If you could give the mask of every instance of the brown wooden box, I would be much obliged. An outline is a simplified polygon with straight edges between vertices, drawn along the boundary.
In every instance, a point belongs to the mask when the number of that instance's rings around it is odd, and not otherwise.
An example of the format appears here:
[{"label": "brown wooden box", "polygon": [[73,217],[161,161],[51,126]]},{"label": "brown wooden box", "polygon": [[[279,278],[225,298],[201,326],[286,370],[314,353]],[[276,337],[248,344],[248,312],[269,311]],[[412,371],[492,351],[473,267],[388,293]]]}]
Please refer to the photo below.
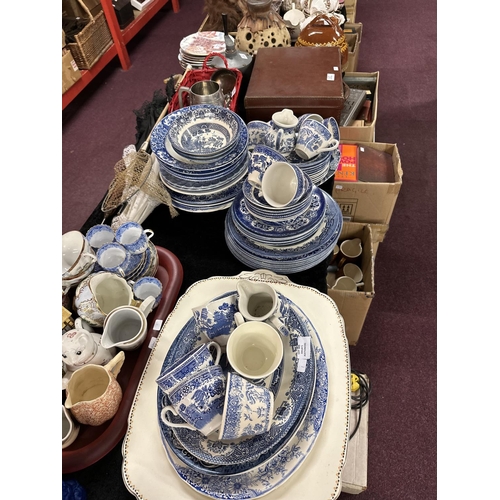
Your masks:
[{"label": "brown wooden box", "polygon": [[297,117],[305,113],[317,113],[324,117],[333,117],[339,122],[345,98],[342,81],[340,49],[336,47],[275,47],[259,49],[255,57],[254,65],[244,100],[246,121],[257,120],[269,121],[274,113],[285,108],[291,109]]}]

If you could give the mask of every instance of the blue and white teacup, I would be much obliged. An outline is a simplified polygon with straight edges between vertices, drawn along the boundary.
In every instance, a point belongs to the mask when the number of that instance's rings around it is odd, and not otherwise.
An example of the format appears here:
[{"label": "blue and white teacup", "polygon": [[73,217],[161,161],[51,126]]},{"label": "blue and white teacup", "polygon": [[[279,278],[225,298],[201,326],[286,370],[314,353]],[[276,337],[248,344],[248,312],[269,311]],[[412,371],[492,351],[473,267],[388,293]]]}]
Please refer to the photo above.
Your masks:
[{"label": "blue and white teacup", "polygon": [[148,247],[149,241],[154,234],[154,232],[150,229],[144,229],[139,223],[132,221],[128,221],[118,227],[115,233],[115,240],[119,243],[130,253],[135,255],[144,253]]},{"label": "blue and white teacup", "polygon": [[321,153],[325,151],[332,151],[338,148],[339,144],[338,140],[334,138],[332,132],[323,123],[313,119],[305,119],[299,129],[295,146],[295,153],[303,159],[309,160]]},{"label": "blue and white teacup", "polygon": [[271,426],[274,414],[274,395],[268,388],[254,384],[234,372],[228,372],[226,380],[226,392],[223,412],[221,426],[219,430],[219,440],[231,440],[246,437],[254,436],[268,432]]},{"label": "blue and white teacup", "polygon": [[192,309],[198,332],[205,335],[209,340],[216,341],[220,346],[225,346],[230,335],[235,328],[244,322],[243,316],[238,311],[238,293],[233,294],[219,299],[212,300],[204,305]]},{"label": "blue and white teacup", "polygon": [[153,308],[156,308],[159,304],[161,300],[162,296],[162,284],[160,280],[154,277],[150,276],[145,276],[134,282],[128,282],[132,287],[135,299],[139,301],[144,301],[147,297],[151,296],[155,298]]},{"label": "blue and white teacup", "polygon": [[[169,396],[172,391],[182,382],[196,372],[200,371],[210,366],[218,365],[222,353],[220,345],[216,342],[208,342],[210,343],[200,345],[180,358],[174,363],[166,367],[160,374],[156,381],[161,390]],[[215,360],[210,350],[212,346],[216,351]]]},{"label": "blue and white teacup", "polygon": [[[220,428],[224,406],[226,379],[222,369],[218,364],[197,372],[189,378],[180,383],[175,389],[170,392],[169,397],[171,404],[164,407],[161,412],[160,416],[164,424],[171,427],[180,427],[198,431],[207,436]],[[181,423],[172,422],[166,418],[167,411],[182,418],[185,422]]]},{"label": "blue and white teacup", "polygon": [[93,226],[87,231],[86,236],[87,241],[90,243],[91,247],[97,250],[105,244],[113,242],[115,237],[114,231],[110,225],[104,224],[99,224]]},{"label": "blue and white teacup", "polygon": [[140,255],[134,255],[129,252],[120,244],[116,242],[104,244],[97,252],[97,261],[99,265],[103,270],[120,275],[125,277],[135,270],[141,262],[142,256]]},{"label": "blue and white teacup", "polygon": [[262,145],[262,144],[266,145],[266,137],[271,131],[271,126],[269,123],[259,120],[253,120],[248,122],[247,126],[249,139],[248,138],[249,146]]}]

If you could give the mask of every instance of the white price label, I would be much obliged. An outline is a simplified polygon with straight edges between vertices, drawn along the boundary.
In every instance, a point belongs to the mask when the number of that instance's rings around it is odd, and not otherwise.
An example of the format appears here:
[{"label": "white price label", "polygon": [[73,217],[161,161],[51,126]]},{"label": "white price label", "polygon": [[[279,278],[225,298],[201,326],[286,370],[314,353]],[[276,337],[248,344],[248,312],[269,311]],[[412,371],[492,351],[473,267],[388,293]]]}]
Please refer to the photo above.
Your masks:
[{"label": "white price label", "polygon": [[307,360],[303,358],[301,358],[298,360],[297,367],[297,372],[305,372],[305,371],[307,364]]},{"label": "white price label", "polygon": [[327,81],[334,81],[335,79],[335,74],[333,73],[327,73]]},{"label": "white price label", "polygon": [[158,331],[161,329],[162,325],[162,320],[159,319],[155,321],[154,325],[153,330]]},{"label": "white price label", "polygon": [[298,340],[298,350],[297,354],[299,359],[309,359],[310,357],[310,337],[299,337]]},{"label": "white price label", "polygon": [[341,185],[335,185],[335,189],[340,190],[344,189],[343,188],[343,186]]},{"label": "white price label", "polygon": [[149,349],[153,349],[153,348],[155,345],[157,341],[157,337],[152,337],[150,340],[149,345]]},{"label": "white price label", "polygon": [[340,69],[336,66],[333,67],[334,71],[338,71]]}]

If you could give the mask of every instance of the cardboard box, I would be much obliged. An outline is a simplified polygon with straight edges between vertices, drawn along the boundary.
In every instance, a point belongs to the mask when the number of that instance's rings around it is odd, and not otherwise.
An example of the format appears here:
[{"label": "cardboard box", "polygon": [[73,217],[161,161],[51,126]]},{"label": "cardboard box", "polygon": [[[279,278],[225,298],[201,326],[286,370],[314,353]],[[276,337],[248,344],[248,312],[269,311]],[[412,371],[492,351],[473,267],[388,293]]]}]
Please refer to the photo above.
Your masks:
[{"label": "cardboard box", "polygon": [[327,282],[329,285],[328,294],[335,302],[344,320],[347,338],[350,345],[356,345],[358,340],[369,309],[375,294],[375,258],[380,238],[384,236],[387,228],[383,226],[374,228],[373,225],[360,223],[344,222],[338,244],[347,239],[360,238],[362,242],[362,246],[363,250],[360,259],[357,263],[363,272],[363,288],[359,291],[340,291],[329,288],[334,281],[334,277],[327,275]]},{"label": "cardboard box", "polygon": [[[371,142],[375,142],[375,128],[377,115],[378,99],[379,72],[346,72],[344,75],[344,82],[351,87],[356,88],[362,88],[370,91],[372,96],[371,113],[371,122],[365,122],[363,126],[359,126],[355,124],[350,126],[340,127],[340,137],[341,141],[350,141]],[[376,82],[373,84],[364,82],[370,82],[370,80]]]},{"label": "cardboard box", "polygon": [[345,0],[344,4],[346,8],[347,22],[351,23],[355,23],[357,4],[357,0]]},{"label": "cardboard box", "polygon": [[345,99],[341,68],[341,56],[339,47],[273,47],[259,49],[256,55],[247,90],[244,97],[244,104],[246,121],[258,120],[267,121],[272,118],[272,114],[285,108],[293,110],[295,115],[299,116],[305,113],[317,113],[324,117],[333,117],[339,122]]},{"label": "cardboard box", "polygon": [[360,44],[362,39],[362,23],[346,23],[344,26],[344,31],[345,37],[349,47],[348,54],[348,62],[346,72],[350,73],[353,72],[357,72],[357,69],[359,57]]},{"label": "cardboard box", "polygon": [[77,81],[81,78],[81,73],[74,60],[72,53],[68,49],[63,49],[62,54],[62,95]]},{"label": "cardboard box", "polygon": [[334,180],[332,196],[339,205],[342,211],[344,221],[379,224],[389,224],[402,184],[403,172],[399,152],[396,144],[349,141],[340,141],[347,144],[358,144],[360,148],[364,146],[391,154],[394,172],[394,182],[364,182],[359,180],[354,182]]}]

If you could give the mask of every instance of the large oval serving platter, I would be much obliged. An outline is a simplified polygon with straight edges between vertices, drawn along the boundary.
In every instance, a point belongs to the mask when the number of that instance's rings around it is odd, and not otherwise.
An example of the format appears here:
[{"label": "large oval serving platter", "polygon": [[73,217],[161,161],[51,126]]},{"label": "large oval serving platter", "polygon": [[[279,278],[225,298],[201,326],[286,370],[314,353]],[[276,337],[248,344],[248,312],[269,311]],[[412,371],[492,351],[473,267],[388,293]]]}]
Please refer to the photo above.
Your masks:
[{"label": "large oval serving platter", "polygon": [[[186,450],[200,461],[219,466],[227,466],[250,463],[253,467],[255,461],[267,453],[271,454],[281,447],[290,437],[289,433],[298,420],[303,417],[311,399],[315,382],[315,366],[313,362],[307,363],[304,371],[298,371],[298,337],[310,337],[310,331],[291,303],[288,316],[284,320],[290,334],[283,338],[284,356],[281,368],[266,380],[266,384],[275,394],[275,413],[270,430],[266,433],[251,438],[231,442],[219,441],[216,435],[206,437],[199,432],[184,428],[172,428],[176,438]],[[164,360],[162,370],[171,364],[201,343],[206,342],[196,331],[194,318],[191,318],[181,330]],[[158,387],[157,398],[158,421],[162,434],[168,438],[170,428],[163,423],[159,415],[162,409],[167,403],[167,398]],[[180,418],[169,414],[168,419],[177,424],[183,422]]]},{"label": "large oval serving platter", "polygon": [[312,403],[303,422],[298,431],[286,445],[276,455],[250,471],[239,474],[226,476],[217,476],[206,474],[187,466],[165,445],[165,451],[173,467],[182,480],[199,493],[216,499],[227,500],[244,500],[263,496],[285,483],[300,467],[314,446],[323,426],[328,403],[328,371],[324,352],[319,337],[315,337],[311,351],[316,359],[317,374]]}]

